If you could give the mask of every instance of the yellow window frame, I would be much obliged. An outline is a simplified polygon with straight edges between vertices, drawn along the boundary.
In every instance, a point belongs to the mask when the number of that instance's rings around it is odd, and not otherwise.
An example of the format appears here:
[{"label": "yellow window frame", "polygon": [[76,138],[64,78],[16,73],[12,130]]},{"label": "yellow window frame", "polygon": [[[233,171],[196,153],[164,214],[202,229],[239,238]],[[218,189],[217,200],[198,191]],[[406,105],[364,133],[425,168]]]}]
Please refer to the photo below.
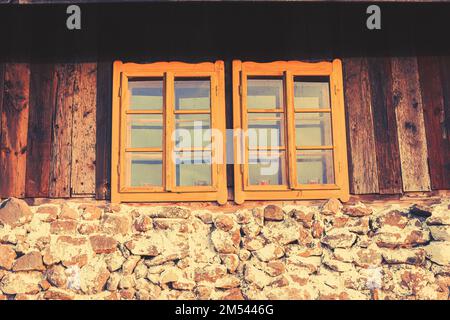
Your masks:
[{"label": "yellow window frame", "polygon": [[[115,61],[113,67],[112,143],[111,168],[111,201],[115,203],[124,202],[216,201],[224,205],[227,201],[226,165],[225,140],[226,133],[225,110],[225,102],[224,65],[223,61],[195,63],[171,62],[160,62],[144,64],[126,63]],[[212,159],[218,158],[223,161],[212,161],[211,168],[212,173],[211,186],[176,186],[173,179],[175,166],[172,160],[172,155],[175,148],[171,138],[174,127],[175,118],[177,114],[210,114],[210,128],[222,134],[220,138],[212,134],[211,150],[202,150],[211,152]],[[126,187],[125,152],[162,152],[163,182],[161,187]],[[162,114],[164,126],[162,148],[126,148],[126,118],[127,114]],[[174,77],[191,78],[210,78],[210,110],[174,110]],[[163,79],[163,105],[162,110],[128,110],[128,78],[148,78],[158,77]]]},{"label": "yellow window frame", "polygon": [[[284,105],[282,109],[284,113],[285,129],[284,136],[285,140],[283,149],[286,153],[287,180],[285,185],[250,185],[248,175],[248,138],[234,134],[234,182],[235,202],[239,204],[247,200],[285,200],[338,198],[345,202],[349,200],[349,191],[344,103],[343,92],[342,63],[338,58],[330,62],[317,62],[281,61],[265,63],[233,61],[232,71],[233,93],[233,125],[235,132],[239,131],[246,132],[248,125],[247,117],[249,112],[256,112],[252,110],[247,110],[247,80],[249,76],[270,76],[283,77]],[[297,171],[296,151],[303,150],[333,150],[333,160],[334,184],[298,184],[297,179]],[[295,141],[295,113],[331,113],[332,137],[333,144],[329,146],[311,146],[299,148]],[[324,76],[329,77],[330,91],[330,109],[294,109],[294,80],[295,76]],[[255,110],[261,112],[271,113],[277,110]]]}]

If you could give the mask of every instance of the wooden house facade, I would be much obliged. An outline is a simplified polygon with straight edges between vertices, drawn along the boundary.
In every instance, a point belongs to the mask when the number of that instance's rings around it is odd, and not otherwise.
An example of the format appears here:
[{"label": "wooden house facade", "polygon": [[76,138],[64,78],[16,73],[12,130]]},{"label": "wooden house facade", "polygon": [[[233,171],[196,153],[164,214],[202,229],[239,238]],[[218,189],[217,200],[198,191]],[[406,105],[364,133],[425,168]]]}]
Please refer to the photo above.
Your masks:
[{"label": "wooden house facade", "polygon": [[[143,67],[160,63],[183,63],[195,66],[219,63],[220,98],[223,103],[221,113],[211,115],[218,121],[223,121],[223,129],[236,128],[236,117],[240,116],[237,94],[240,85],[235,85],[236,61],[265,65],[288,62],[310,65],[330,64],[335,67],[337,86],[330,89],[342,103],[342,112],[332,115],[342,119],[333,124],[335,141],[341,141],[334,150],[345,163],[335,162],[342,174],[340,187],[347,195],[402,195],[412,193],[432,194],[450,189],[450,50],[444,35],[449,31],[450,6],[444,4],[424,6],[382,5],[382,30],[369,30],[366,26],[366,6],[362,4],[331,4],[315,5],[299,3],[242,4],[232,3],[175,4],[145,3],[146,4],[81,5],[82,30],[67,30],[65,5],[45,6],[22,6],[0,5],[1,48],[0,73],[0,198],[82,198],[111,199],[111,194],[119,193],[115,155],[120,138],[114,130],[115,99],[119,96],[115,75],[117,63],[134,64]],[[238,164],[228,163],[219,170],[220,202],[236,201],[236,188],[243,189]],[[288,184],[289,194],[264,193],[252,196],[250,192],[237,203],[249,199],[300,199],[301,187],[297,189]],[[309,199],[329,197],[319,187],[317,192],[303,197]],[[287,67],[279,71],[280,78],[298,75]],[[177,70],[168,69],[160,73],[163,77]],[[204,201],[216,201],[216,197],[205,197]],[[260,182],[259,189],[265,189],[264,181]],[[331,195],[346,200],[349,196]],[[135,201],[147,201],[144,195]],[[158,200],[149,194],[148,201]],[[202,200],[201,196],[186,199]],[[191,72],[200,72],[197,66]],[[287,157],[296,157],[289,151]]]}]

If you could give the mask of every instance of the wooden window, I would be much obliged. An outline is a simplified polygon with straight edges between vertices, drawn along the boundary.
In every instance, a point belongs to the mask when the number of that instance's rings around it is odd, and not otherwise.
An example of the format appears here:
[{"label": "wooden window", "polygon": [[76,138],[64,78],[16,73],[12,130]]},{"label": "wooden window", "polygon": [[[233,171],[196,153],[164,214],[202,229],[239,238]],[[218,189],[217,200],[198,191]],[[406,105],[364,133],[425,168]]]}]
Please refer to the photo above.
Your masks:
[{"label": "wooden window", "polygon": [[223,204],[227,201],[225,147],[224,65],[221,60],[214,63],[191,64],[176,62],[166,62],[142,64],[114,62],[113,100],[112,181],[112,202],[133,201],[145,202],[158,201],[217,201]]},{"label": "wooden window", "polygon": [[321,199],[336,197],[346,202],[349,198],[344,106],[343,100],[342,69],[340,59],[332,62],[306,63],[302,62],[280,62],[262,63],[233,61],[233,117],[235,133],[240,129],[244,134],[234,134],[235,166],[235,201],[240,204],[245,200],[268,200]]}]

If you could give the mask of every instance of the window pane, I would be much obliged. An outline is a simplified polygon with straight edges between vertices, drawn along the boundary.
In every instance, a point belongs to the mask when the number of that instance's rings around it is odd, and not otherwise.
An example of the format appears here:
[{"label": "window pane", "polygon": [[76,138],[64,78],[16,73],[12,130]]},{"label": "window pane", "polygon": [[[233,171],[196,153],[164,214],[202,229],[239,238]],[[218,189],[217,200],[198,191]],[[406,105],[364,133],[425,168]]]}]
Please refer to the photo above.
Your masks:
[{"label": "window pane", "polygon": [[128,187],[149,187],[162,186],[162,152],[152,152],[150,153],[127,153],[126,156],[126,174],[125,172]]},{"label": "window pane", "polygon": [[207,151],[184,151],[175,153],[176,176],[176,186],[211,186],[212,167],[211,166],[211,152]]},{"label": "window pane", "polygon": [[162,110],[163,104],[163,82],[162,78],[133,78],[128,81],[129,97],[129,109],[134,110]]},{"label": "window pane", "polygon": [[127,146],[133,148],[162,148],[163,126],[162,115],[157,114],[155,115],[128,115],[127,119],[128,141]]},{"label": "window pane", "polygon": [[183,78],[185,79],[175,78],[175,110],[206,110],[210,109],[210,79],[201,79]]},{"label": "window pane", "polygon": [[329,81],[327,77],[310,77],[303,76],[299,77],[294,77],[294,104],[295,108],[330,108]]},{"label": "window pane", "polygon": [[247,109],[279,109],[283,108],[284,103],[283,84],[283,80],[275,78],[249,78],[247,82]]},{"label": "window pane", "polygon": [[284,146],[284,127],[283,114],[277,113],[248,113],[248,138],[250,147],[273,147]]},{"label": "window pane", "polygon": [[328,146],[332,145],[331,119],[331,115],[328,113],[295,113],[296,131],[296,146]]},{"label": "window pane", "polygon": [[248,166],[249,184],[252,185],[282,185],[286,184],[286,176],[285,153],[284,151],[278,151],[274,150],[272,151],[259,151],[249,152],[249,162]]},{"label": "window pane", "polygon": [[210,115],[209,114],[185,114],[181,115],[176,115],[175,124],[176,129],[175,136],[176,142],[174,147],[178,148],[207,147],[211,144]]},{"label": "window pane", "polygon": [[297,151],[297,178],[299,184],[334,184],[333,155],[332,150],[306,150],[304,151]]}]

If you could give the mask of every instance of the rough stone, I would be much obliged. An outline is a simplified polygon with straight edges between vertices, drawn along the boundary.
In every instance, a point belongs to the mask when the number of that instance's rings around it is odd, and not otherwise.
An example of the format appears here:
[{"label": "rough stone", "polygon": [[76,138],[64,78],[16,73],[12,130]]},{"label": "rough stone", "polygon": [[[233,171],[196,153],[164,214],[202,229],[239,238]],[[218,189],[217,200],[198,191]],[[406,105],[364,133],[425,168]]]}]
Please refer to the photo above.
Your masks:
[{"label": "rough stone", "polygon": [[91,204],[83,204],[79,206],[79,210],[82,212],[82,216],[84,220],[96,220],[100,219],[103,212],[103,210],[95,205]]},{"label": "rough stone", "polygon": [[117,247],[117,243],[119,243],[113,237],[102,235],[94,235],[89,238],[93,251],[98,254],[105,253],[111,253],[115,251]]},{"label": "rough stone", "polygon": [[121,234],[119,235],[125,235],[129,233],[131,228],[131,219],[128,215],[116,214],[109,213],[103,215],[102,227],[104,232],[113,235]]},{"label": "rough stone", "polygon": [[150,237],[137,237],[130,241],[128,241],[125,245],[134,255],[151,256],[156,256],[161,253],[159,249],[162,245],[161,242],[161,238],[149,236]]},{"label": "rough stone", "polygon": [[44,217],[41,220],[44,222],[50,222],[54,221],[58,218],[59,210],[60,212],[59,206],[53,205],[45,205],[47,206],[42,206],[37,209],[36,213]]},{"label": "rough stone", "polygon": [[275,205],[269,205],[264,208],[264,218],[265,220],[274,221],[282,221],[284,218],[284,214],[283,210],[279,207]]},{"label": "rough stone", "polygon": [[20,226],[26,223],[31,221],[33,214],[28,206],[25,201],[15,198],[10,198],[0,203],[0,224],[4,225],[8,225],[12,227]]},{"label": "rough stone", "polygon": [[442,242],[433,242],[424,248],[427,258],[428,258],[435,263],[436,263],[442,266],[449,265],[450,263],[450,243]]},{"label": "rough stone", "polygon": [[61,208],[61,211],[59,215],[59,219],[70,220],[78,220],[80,215],[79,215],[78,211],[72,208],[66,204],[63,204]]},{"label": "rough stone", "polygon": [[263,236],[271,242],[274,242],[279,244],[284,245],[297,241],[299,236],[299,225],[292,219],[287,219],[282,222],[268,222],[263,228],[261,232]]},{"label": "rough stone", "polygon": [[0,284],[0,289],[3,293],[8,294],[35,294],[39,292],[40,288],[39,284],[42,279],[42,272],[32,271],[34,272],[18,272],[8,273],[1,279]]},{"label": "rough stone", "polygon": [[49,282],[54,286],[60,288],[66,288],[67,286],[67,275],[63,266],[59,265],[54,265],[49,268],[46,273],[46,277]]},{"label": "rough stone", "polygon": [[345,229],[333,229],[329,231],[328,231],[326,235],[322,240],[322,243],[330,247],[331,248],[350,248],[355,242],[357,238],[357,236],[353,233],[352,233]]},{"label": "rough stone", "polygon": [[31,252],[22,256],[16,260],[13,267],[13,271],[17,272],[20,271],[41,271],[45,270],[45,267],[42,260],[42,255],[38,252],[34,251],[36,252]]},{"label": "rough stone", "polygon": [[10,270],[13,266],[14,261],[16,257],[16,253],[11,246],[7,245],[1,245],[0,243],[0,268],[3,268],[7,270]]},{"label": "rough stone", "polygon": [[320,211],[322,214],[327,215],[335,215],[341,212],[341,210],[343,206],[341,202],[337,199],[333,198],[331,198],[321,206]]},{"label": "rough stone", "polygon": [[367,216],[372,214],[373,210],[369,207],[360,202],[359,202],[354,205],[348,206],[344,206],[343,211],[343,213],[349,216],[354,217],[360,217]]},{"label": "rough stone", "polygon": [[255,256],[260,260],[266,262],[277,259],[281,258],[284,254],[284,251],[282,247],[276,244],[272,243],[270,243],[264,247],[254,252]]},{"label": "rough stone", "polygon": [[427,244],[430,240],[430,232],[425,230],[420,229],[416,227],[405,227],[404,229],[400,229],[396,227],[385,226],[379,230],[374,238],[374,242],[375,241],[379,247],[390,248],[406,248]]},{"label": "rough stone", "polygon": [[431,214],[432,214],[426,221],[428,225],[450,225],[450,209],[448,206],[442,205],[437,205],[432,208]]},{"label": "rough stone", "polygon": [[382,252],[382,256],[385,262],[389,264],[405,264],[422,265],[425,261],[425,250],[421,248],[417,249],[384,249]]},{"label": "rough stone", "polygon": [[97,257],[93,259],[88,264],[81,268],[80,273],[80,287],[83,292],[87,294],[93,294],[101,292],[103,290],[110,275],[110,274],[103,259]]},{"label": "rough stone", "polygon": [[446,241],[450,242],[450,226],[442,225],[443,226],[433,225],[429,227],[433,240],[438,241]]},{"label": "rough stone", "polygon": [[238,253],[238,248],[240,241],[240,234],[238,229],[233,233],[224,231],[219,229],[215,229],[211,234],[211,240],[217,252],[221,253],[226,254]]},{"label": "rough stone", "polygon": [[231,230],[235,225],[234,221],[230,215],[220,214],[222,215],[218,215],[215,220],[214,223],[216,227],[217,228],[226,232]]},{"label": "rough stone", "polygon": [[50,232],[53,234],[75,234],[78,225],[77,221],[73,220],[59,220],[51,223],[50,228]]}]

